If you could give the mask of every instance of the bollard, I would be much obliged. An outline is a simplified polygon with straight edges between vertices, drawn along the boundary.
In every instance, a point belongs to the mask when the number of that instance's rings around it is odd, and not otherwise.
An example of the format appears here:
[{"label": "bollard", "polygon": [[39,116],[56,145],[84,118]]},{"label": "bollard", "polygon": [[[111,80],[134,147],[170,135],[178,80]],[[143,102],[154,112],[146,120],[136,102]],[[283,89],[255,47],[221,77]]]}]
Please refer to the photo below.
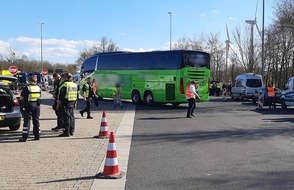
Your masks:
[{"label": "bollard", "polygon": [[261,89],[258,93],[258,108],[261,109],[263,108],[264,102],[264,93]]}]

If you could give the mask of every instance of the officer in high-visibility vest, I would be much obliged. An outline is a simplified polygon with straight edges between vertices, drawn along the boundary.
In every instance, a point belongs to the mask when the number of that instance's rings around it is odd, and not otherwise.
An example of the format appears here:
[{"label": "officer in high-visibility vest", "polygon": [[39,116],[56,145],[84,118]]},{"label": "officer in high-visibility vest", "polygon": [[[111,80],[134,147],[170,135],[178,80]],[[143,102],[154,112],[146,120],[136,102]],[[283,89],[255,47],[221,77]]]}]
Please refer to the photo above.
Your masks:
[{"label": "officer in high-visibility vest", "polygon": [[94,96],[92,84],[92,79],[90,78],[89,77],[87,83],[84,84],[82,88],[83,96],[86,103],[86,107],[83,110],[79,111],[79,112],[83,118],[83,115],[86,111],[87,113],[87,119],[93,119],[93,117],[91,115],[91,104],[93,96]]},{"label": "officer in high-visibility vest", "polygon": [[188,118],[195,117],[194,112],[194,110],[196,106],[196,102],[195,100],[196,98],[200,100],[200,96],[198,95],[196,91],[196,87],[199,87],[195,85],[197,84],[196,83],[195,81],[191,81],[190,84],[187,85],[186,89],[186,93],[185,93],[187,101],[188,101],[189,106],[188,108],[186,117]]},{"label": "officer in high-visibility vest", "polygon": [[275,90],[276,90],[270,83],[267,88],[268,96],[269,108],[270,110],[273,106],[274,109],[276,109],[275,98]]},{"label": "officer in high-visibility vest", "polygon": [[64,130],[60,137],[68,137],[73,135],[74,134],[75,126],[74,112],[73,110],[76,106],[78,93],[77,86],[78,85],[73,82],[72,81],[72,74],[70,73],[66,73],[62,75],[62,80],[65,81],[59,88],[59,94],[57,102],[57,107],[60,111],[60,114]]},{"label": "officer in high-visibility vest", "polygon": [[29,79],[29,85],[24,88],[23,89],[20,96],[20,101],[23,101],[24,108],[23,113],[24,122],[23,125],[23,129],[22,138],[18,140],[21,142],[26,142],[29,136],[30,126],[30,122],[32,118],[33,120],[33,132],[35,141],[40,139],[40,125],[39,121],[40,113],[40,105],[41,89],[37,84],[37,77],[36,75],[32,75]]}]

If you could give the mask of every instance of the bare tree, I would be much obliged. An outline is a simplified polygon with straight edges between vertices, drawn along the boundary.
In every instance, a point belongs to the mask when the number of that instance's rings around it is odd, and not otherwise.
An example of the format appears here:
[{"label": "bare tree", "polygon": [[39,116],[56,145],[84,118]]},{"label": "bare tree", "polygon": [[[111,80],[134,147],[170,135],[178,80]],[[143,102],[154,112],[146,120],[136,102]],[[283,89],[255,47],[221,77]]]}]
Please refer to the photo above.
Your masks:
[{"label": "bare tree", "polygon": [[223,81],[223,75],[226,74],[222,72],[223,68],[223,67],[225,64],[225,46],[220,41],[220,34],[218,33],[215,34],[211,33],[202,36],[203,40],[205,43],[205,50],[210,53],[211,57],[211,79],[214,80]]},{"label": "bare tree", "polygon": [[265,77],[266,83],[272,83],[277,86],[284,86],[287,81],[289,77],[294,75],[294,51],[293,53],[294,45],[294,0],[283,0],[276,3],[275,12],[275,19],[272,24],[268,29],[266,35],[267,39],[265,44],[266,54],[266,70]]},{"label": "bare tree", "polygon": [[80,52],[80,56],[78,58],[75,63],[76,63],[78,67],[81,66],[84,61],[91,56],[98,53],[106,52],[110,52],[119,51],[119,47],[111,40],[109,40],[105,37],[102,37],[100,41],[101,42],[99,42],[88,50],[84,49],[86,50]]}]

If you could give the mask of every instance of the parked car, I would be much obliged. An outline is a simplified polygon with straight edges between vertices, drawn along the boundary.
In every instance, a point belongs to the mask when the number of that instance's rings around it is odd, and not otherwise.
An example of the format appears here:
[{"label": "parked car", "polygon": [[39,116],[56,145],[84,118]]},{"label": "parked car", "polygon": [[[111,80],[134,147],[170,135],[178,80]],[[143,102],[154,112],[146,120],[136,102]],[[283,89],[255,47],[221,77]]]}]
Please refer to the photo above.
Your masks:
[{"label": "parked car", "polygon": [[12,90],[15,82],[19,79],[18,78],[11,76],[0,75],[0,127],[9,127],[10,130],[18,130],[20,127],[21,115],[19,102]]},{"label": "parked car", "polygon": [[281,102],[282,108],[286,109],[289,106],[294,106],[294,77],[291,77],[288,81],[285,88],[282,93],[281,98]]},{"label": "parked car", "polygon": [[244,98],[248,99],[252,99],[253,95],[257,89],[263,86],[262,78],[261,75],[256,74],[252,73],[246,73],[239,75],[235,78],[235,82],[234,85],[231,90],[231,98],[234,99],[234,98],[243,100]]},{"label": "parked car", "polygon": [[[253,95],[252,100],[253,104],[254,103],[258,102],[259,92],[262,90],[264,94],[264,105],[268,105],[269,101],[268,96],[268,92],[266,91],[266,87],[261,87],[257,89]],[[275,92],[275,103],[281,103],[280,100],[281,100],[281,96],[282,92],[281,89],[277,88],[274,89],[276,89]]]}]

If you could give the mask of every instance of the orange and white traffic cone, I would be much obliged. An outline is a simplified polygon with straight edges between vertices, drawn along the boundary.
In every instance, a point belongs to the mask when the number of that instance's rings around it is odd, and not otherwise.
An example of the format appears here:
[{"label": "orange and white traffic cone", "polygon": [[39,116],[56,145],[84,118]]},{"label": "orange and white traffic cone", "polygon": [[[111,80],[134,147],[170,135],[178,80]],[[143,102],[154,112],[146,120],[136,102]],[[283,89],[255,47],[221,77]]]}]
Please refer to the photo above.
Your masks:
[{"label": "orange and white traffic cone", "polygon": [[99,134],[98,136],[94,136],[94,138],[109,138],[108,133],[108,129],[106,115],[105,111],[103,111],[101,122]]},{"label": "orange and white traffic cone", "polygon": [[104,168],[103,173],[98,173],[95,177],[95,178],[112,179],[117,179],[122,178],[125,174],[125,172],[118,171],[120,170],[119,169],[118,163],[116,150],[114,133],[112,132],[111,131],[110,135],[108,147],[106,156]]}]

